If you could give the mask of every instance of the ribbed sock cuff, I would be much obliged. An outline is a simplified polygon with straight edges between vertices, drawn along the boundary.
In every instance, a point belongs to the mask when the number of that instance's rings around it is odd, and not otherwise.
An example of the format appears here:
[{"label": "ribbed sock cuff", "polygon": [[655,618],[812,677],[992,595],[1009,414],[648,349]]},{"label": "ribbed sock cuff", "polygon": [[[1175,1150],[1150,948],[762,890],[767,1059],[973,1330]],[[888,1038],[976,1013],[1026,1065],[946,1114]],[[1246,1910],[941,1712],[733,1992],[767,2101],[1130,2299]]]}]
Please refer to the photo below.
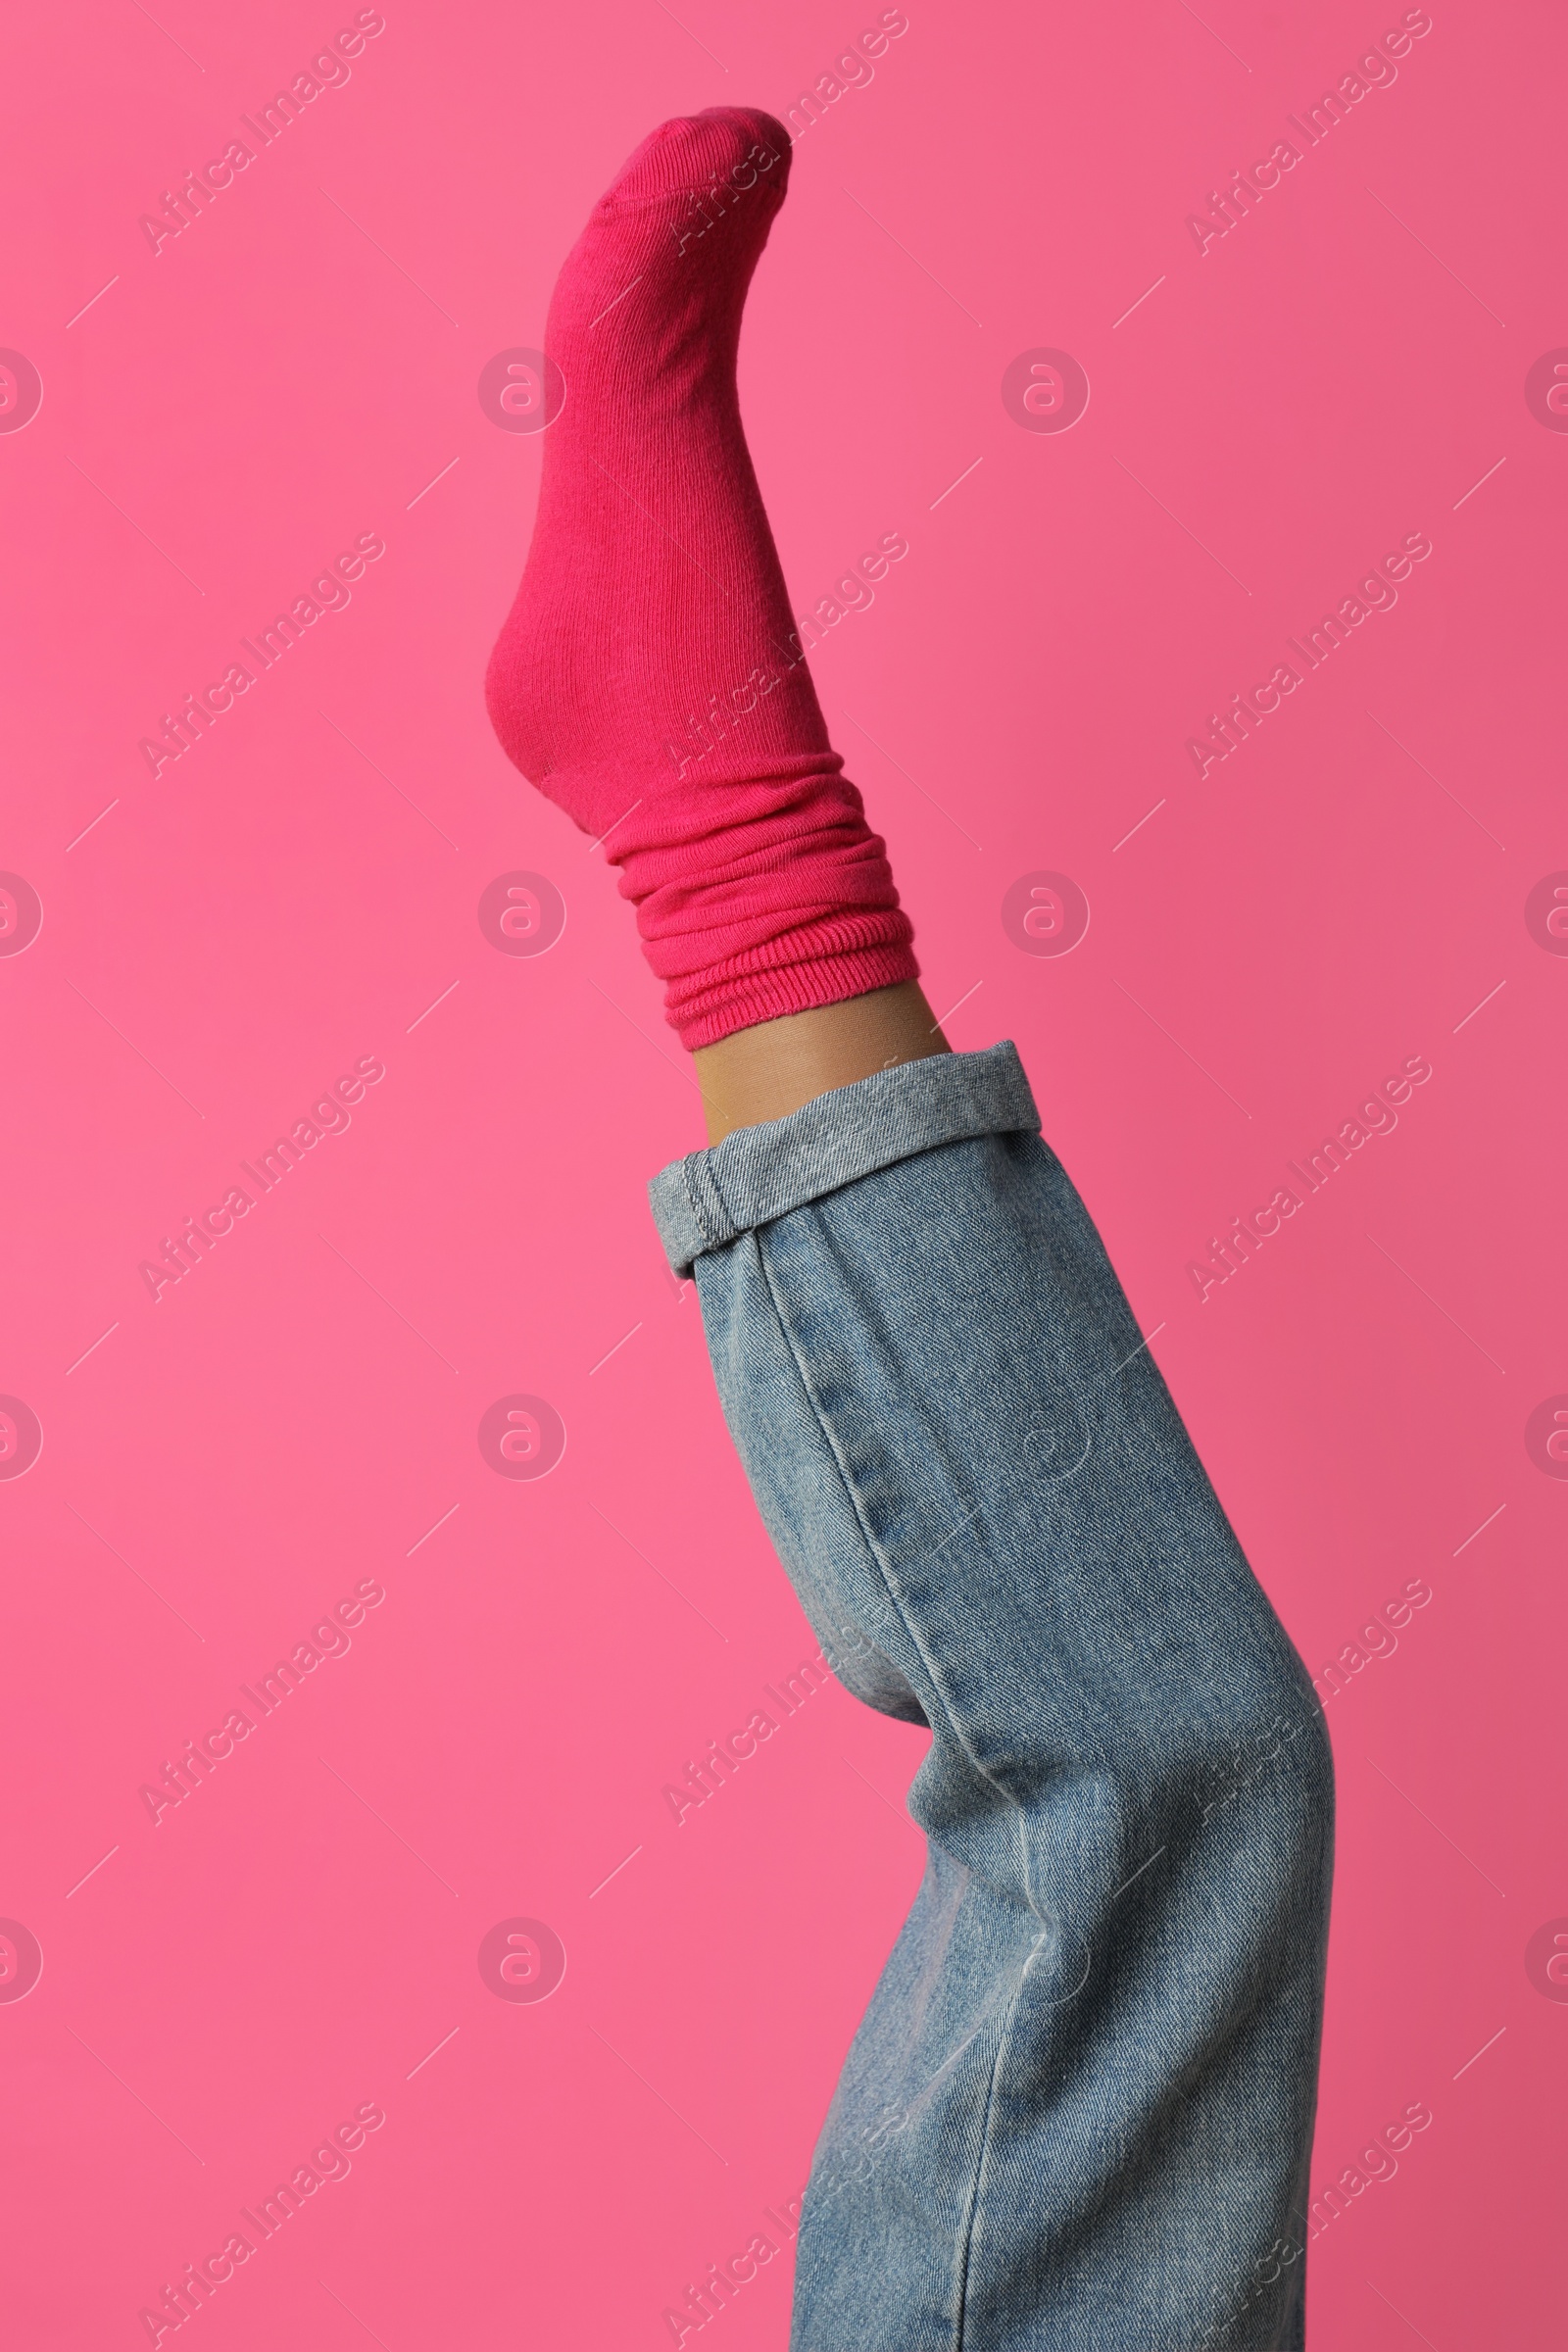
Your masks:
[{"label": "ribbed sock cuff", "polygon": [[707,1047],[737,1031],[917,978],[919,967],[909,943],[913,932],[903,912],[880,912],[870,916],[835,917],[671,985],[665,994],[666,1016],[689,1052]]}]

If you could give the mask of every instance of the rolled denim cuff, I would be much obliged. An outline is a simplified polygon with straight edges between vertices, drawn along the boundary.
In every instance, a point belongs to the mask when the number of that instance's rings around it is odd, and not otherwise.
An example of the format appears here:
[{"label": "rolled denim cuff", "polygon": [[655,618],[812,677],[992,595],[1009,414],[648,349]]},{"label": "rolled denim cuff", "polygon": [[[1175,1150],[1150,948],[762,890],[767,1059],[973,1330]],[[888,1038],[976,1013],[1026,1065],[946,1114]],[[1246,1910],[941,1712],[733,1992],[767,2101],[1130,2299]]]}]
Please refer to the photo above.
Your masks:
[{"label": "rolled denim cuff", "polygon": [[1005,1041],[980,1052],[933,1055],[871,1075],[817,1098],[781,1119],[737,1130],[719,1144],[671,1163],[648,1187],[653,1212],[670,1266],[683,1277],[702,1254],[870,1174],[937,1147],[991,1133],[1039,1132],[1041,1119],[1014,1044]]}]

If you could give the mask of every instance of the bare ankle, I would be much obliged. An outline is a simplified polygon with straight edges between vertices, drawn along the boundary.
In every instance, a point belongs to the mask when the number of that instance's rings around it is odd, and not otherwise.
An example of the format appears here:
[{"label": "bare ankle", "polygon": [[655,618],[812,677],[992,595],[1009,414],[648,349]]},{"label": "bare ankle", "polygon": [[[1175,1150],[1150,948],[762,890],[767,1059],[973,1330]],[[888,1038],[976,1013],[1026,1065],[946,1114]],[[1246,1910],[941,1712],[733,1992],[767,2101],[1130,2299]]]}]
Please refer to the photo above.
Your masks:
[{"label": "bare ankle", "polygon": [[694,1054],[694,1068],[702,1091],[710,1144],[737,1129],[783,1116],[824,1094],[889,1067],[951,1051],[917,982],[909,981],[740,1030]]}]

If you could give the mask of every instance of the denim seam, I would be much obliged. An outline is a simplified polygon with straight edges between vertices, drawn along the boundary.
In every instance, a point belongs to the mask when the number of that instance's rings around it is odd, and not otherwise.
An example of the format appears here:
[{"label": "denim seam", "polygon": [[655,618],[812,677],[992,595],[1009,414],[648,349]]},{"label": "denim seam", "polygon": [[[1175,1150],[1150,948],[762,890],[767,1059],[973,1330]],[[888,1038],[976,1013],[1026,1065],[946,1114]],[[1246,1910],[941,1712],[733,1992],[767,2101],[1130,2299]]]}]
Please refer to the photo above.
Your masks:
[{"label": "denim seam", "polygon": [[[901,1590],[871,1531],[853,1479],[841,1457],[826,1414],[815,1395],[787,1322],[759,1231],[757,1235],[759,1260],[781,1333],[859,1530],[861,1541],[899,1619],[924,1664],[932,1686],[940,1697],[952,1737],[977,1775],[1016,1813],[1027,1840],[1026,1809],[982,1764],[961,1733],[954,1707],[922,1641],[909,1620]],[[974,2230],[981,2212],[998,2082],[1029,1969],[1027,1961],[1006,2011],[988,2082],[985,2114],[970,2182],[955,2281],[955,2330],[951,2352],[963,2352],[969,2260]],[[1048,1924],[1034,1907],[1032,1872],[1024,1873],[1025,1901],[1045,1933]],[[1037,1936],[1031,1949],[1031,1961],[1043,1936]]]},{"label": "denim seam", "polygon": [[[963,1754],[987,1785],[997,1786],[970,1751],[957,1727],[951,1700],[937,1677],[925,1645],[909,1622],[903,1599],[874,1540],[853,1481],[841,1457],[827,1418],[815,1395],[783,1309],[762,1244],[765,1227],[754,1231],[759,1262],[781,1335],[818,1429],[827,1447],[865,1550],[900,1622],[921,1659],[934,1690],[938,1692],[951,1731]],[[949,2352],[962,2352],[963,2321],[963,2279],[995,2093],[997,2061],[994,2057],[987,2093],[986,2120],[970,2181],[958,2275],[955,2280],[954,2329]],[[1004,1789],[998,1789],[1004,1802],[1013,1802]]]},{"label": "denim seam", "polygon": [[[993,2125],[999,2084],[1011,2046],[1018,2014],[1031,1969],[1045,1936],[1045,1932],[1035,1939],[1021,1969],[1004,2020],[991,2074],[969,2209],[963,2221],[958,2308],[958,2337],[955,2352],[965,2352],[968,2316],[968,2285],[974,2234],[983,2212],[989,2164],[994,2145]],[[1173,2352],[1182,2352],[1182,2347],[1173,2347]]]},{"label": "denim seam", "polygon": [[956,2330],[954,2352],[964,2352],[967,2331],[969,2276],[974,2237],[981,2216],[988,2161],[993,2143],[993,2127],[999,2083],[1029,1969],[1041,1939],[1037,1937],[1025,1962],[1004,2017],[992,2064],[976,2160],[958,2246],[956,2288]]},{"label": "denim seam", "polygon": [[783,1310],[761,1242],[767,1228],[758,1227],[753,1237],[759,1242],[759,1259],[783,1338],[813,1415],[827,1446],[864,1545],[900,1622],[917,1651],[958,1748],[977,1775],[1013,1810],[1021,1811],[1016,1798],[991,1775],[972,1750],[960,1730],[952,1700],[936,1670],[927,1647],[909,1620],[901,1589],[873,1535],[853,1479],[840,1454],[827,1417],[817,1397]]},{"label": "denim seam", "polygon": [[697,1230],[709,1248],[714,1247],[709,1232],[707,1221],[698,1205],[692,1180],[694,1159],[698,1155],[689,1153],[682,1159],[682,1177],[688,1204]]},{"label": "denim seam", "polygon": [[[984,1767],[961,1733],[953,1704],[923,1642],[909,1620],[899,1584],[872,1532],[854,1480],[840,1454],[828,1417],[818,1399],[784,1311],[764,1246],[765,1225],[753,1230],[759,1262],[781,1335],[851,1508],[866,1553],[942,1703],[952,1737],[974,1771],[1018,1817],[1027,1843],[1027,1808]],[[1023,1880],[1026,1905],[1041,1926],[1007,2007],[988,2080],[984,2117],[969,2184],[955,2278],[954,2333],[951,2352],[964,2352],[970,2261],[975,2230],[982,2215],[986,2170],[993,2143],[993,2126],[998,2086],[1032,1961],[1050,1923],[1036,1910],[1032,1870],[1026,1867]]]}]

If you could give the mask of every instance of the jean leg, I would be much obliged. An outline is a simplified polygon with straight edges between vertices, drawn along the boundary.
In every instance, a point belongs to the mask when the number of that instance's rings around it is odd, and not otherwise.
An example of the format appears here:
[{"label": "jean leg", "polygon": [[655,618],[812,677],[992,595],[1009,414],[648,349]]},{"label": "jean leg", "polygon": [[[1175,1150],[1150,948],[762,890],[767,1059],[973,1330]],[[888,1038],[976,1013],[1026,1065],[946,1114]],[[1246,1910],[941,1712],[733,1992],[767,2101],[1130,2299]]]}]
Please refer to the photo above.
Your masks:
[{"label": "jean leg", "polygon": [[1240,1550],[1083,1206],[1058,1161],[1025,1123],[1000,1049],[883,1074],[697,1156],[682,1169],[706,1329],[725,1412],[770,1533],[840,1677],[870,1703],[931,1726],[909,1808],[929,1838],[926,1877],[852,2049],[813,2162],[800,2240],[793,2352],[1298,2352],[1304,2341],[1304,2205],[1315,2099],[1332,1845],[1333,1766],[1309,1679]]}]

